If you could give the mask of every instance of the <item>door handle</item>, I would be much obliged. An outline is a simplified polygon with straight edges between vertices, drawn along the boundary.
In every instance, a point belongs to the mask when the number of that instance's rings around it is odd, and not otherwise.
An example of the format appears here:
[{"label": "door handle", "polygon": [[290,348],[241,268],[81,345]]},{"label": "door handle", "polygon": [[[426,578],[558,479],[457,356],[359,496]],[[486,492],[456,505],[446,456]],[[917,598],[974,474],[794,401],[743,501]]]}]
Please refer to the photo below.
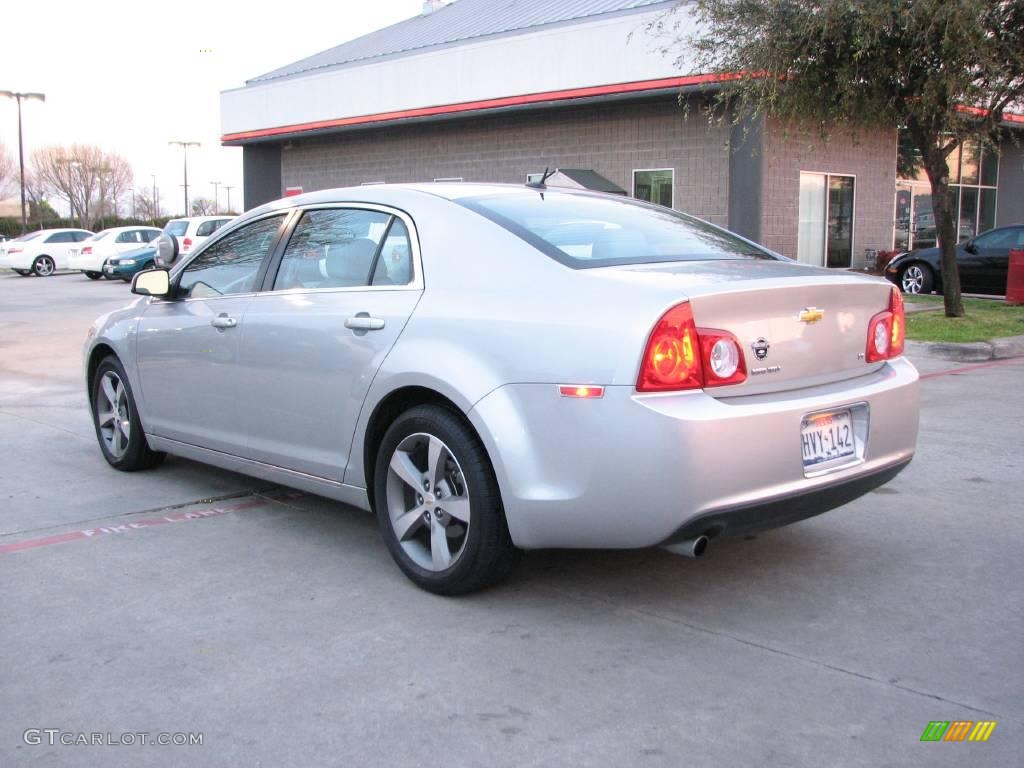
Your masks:
[{"label": "door handle", "polygon": [[227,329],[237,327],[237,320],[223,313],[222,314],[213,319],[210,324],[217,329]]},{"label": "door handle", "polygon": [[355,316],[346,319],[344,324],[346,328],[353,330],[360,331],[379,330],[385,328],[385,321],[382,319],[371,317],[366,313],[360,313]]}]

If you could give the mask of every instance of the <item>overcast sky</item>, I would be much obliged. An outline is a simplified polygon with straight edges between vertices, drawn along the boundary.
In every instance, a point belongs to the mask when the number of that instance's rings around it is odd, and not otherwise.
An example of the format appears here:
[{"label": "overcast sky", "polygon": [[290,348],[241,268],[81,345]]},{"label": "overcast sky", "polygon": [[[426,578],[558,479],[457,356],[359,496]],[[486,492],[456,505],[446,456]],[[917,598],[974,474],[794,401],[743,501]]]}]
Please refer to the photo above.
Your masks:
[{"label": "overcast sky", "polygon": [[[150,188],[155,173],[165,211],[179,214],[183,205],[181,149],[167,146],[170,140],[200,141],[203,147],[189,150],[189,196],[213,195],[212,180],[232,185],[231,200],[234,209],[241,209],[242,149],[220,147],[219,92],[241,86],[247,79],[419,13],[423,0],[304,0],[295,3],[247,4],[191,0],[163,2],[16,0],[5,5],[0,40],[0,90],[45,92],[46,103],[28,102],[24,108],[26,162],[32,148],[49,144],[92,143],[120,152],[133,164],[137,186]],[[17,121],[14,101],[0,98],[0,140],[17,160]]]}]

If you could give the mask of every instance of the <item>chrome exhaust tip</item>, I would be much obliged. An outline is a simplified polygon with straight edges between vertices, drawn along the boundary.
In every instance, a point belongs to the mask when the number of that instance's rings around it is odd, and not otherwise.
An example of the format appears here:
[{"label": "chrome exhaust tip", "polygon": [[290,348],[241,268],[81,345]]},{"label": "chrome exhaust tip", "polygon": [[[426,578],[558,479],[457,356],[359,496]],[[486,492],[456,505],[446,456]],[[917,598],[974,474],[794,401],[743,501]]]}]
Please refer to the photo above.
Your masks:
[{"label": "chrome exhaust tip", "polygon": [[707,548],[709,541],[707,536],[702,535],[691,539],[682,541],[666,546],[665,549],[674,553],[688,557],[697,558],[703,556]]}]

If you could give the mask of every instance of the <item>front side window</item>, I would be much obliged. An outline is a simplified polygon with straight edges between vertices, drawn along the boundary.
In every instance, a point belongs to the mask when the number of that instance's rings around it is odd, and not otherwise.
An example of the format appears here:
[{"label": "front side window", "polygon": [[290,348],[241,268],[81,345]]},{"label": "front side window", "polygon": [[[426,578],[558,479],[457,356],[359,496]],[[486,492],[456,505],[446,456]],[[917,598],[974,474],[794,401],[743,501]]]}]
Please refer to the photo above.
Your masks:
[{"label": "front side window", "polygon": [[255,282],[264,259],[268,257],[285,214],[281,214],[259,220],[238,229],[212,245],[191,261],[181,274],[178,291],[179,298],[205,298],[253,292],[256,287]]},{"label": "front side window", "polygon": [[574,268],[582,268],[641,263],[755,258],[775,259],[770,253],[720,228],[670,209],[651,206],[609,196],[554,192],[550,190],[528,190],[460,199],[456,202],[490,219],[561,263]]},{"label": "front side window", "polygon": [[672,208],[673,204],[673,191],[674,169],[656,169],[654,170],[635,170],[633,176],[633,197],[638,199]]},{"label": "front side window", "polygon": [[130,231],[124,231],[118,235],[115,242],[122,244],[127,243],[137,243],[142,242],[139,231],[135,230]]},{"label": "front side window", "polygon": [[305,211],[288,243],[274,285],[274,290],[353,287],[368,285],[380,244],[385,237],[394,217],[384,212],[358,209],[334,208]]}]

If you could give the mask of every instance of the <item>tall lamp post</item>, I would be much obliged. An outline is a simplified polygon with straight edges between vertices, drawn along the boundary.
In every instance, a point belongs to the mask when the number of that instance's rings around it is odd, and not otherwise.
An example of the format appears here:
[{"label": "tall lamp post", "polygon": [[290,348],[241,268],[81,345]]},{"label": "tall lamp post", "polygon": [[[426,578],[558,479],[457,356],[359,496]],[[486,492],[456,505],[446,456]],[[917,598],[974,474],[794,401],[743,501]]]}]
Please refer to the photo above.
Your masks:
[{"label": "tall lamp post", "polygon": [[227,212],[231,213],[230,194],[231,191],[234,187],[231,185],[224,185],[227,195]]},{"label": "tall lamp post", "polygon": [[156,220],[159,216],[160,211],[157,185],[155,173],[151,175],[153,186],[153,211],[152,209],[153,217],[153,224],[156,225]]},{"label": "tall lamp post", "polygon": [[27,232],[25,178],[22,121],[22,100],[33,100],[45,101],[45,94],[39,93],[24,93],[0,90],[0,96],[17,100],[18,121],[19,162],[20,172],[21,209],[22,235]]},{"label": "tall lamp post", "polygon": [[215,202],[213,214],[219,213],[219,200],[218,189],[221,183],[222,182],[216,181],[208,182],[214,186],[215,198]]},{"label": "tall lamp post", "polygon": [[185,202],[184,217],[189,215],[188,188],[187,167],[187,150],[189,146],[196,147],[201,146],[199,142],[179,141],[168,141],[168,145],[174,145],[181,146],[183,150],[184,168],[184,198]]}]

